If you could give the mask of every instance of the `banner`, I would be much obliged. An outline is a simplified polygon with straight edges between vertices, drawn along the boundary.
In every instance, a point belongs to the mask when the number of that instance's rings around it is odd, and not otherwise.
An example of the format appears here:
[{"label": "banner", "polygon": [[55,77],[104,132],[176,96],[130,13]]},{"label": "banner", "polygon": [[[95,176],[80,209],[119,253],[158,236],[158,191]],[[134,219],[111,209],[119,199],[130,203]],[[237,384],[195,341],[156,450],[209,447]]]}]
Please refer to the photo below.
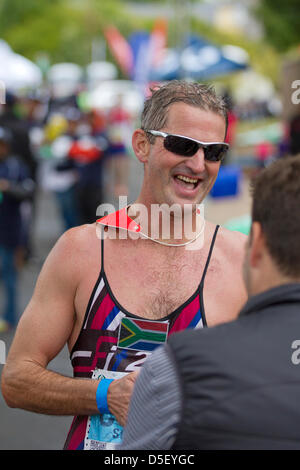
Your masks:
[{"label": "banner", "polygon": [[155,23],[154,26],[151,37],[152,57],[152,64],[155,68],[161,63],[164,58],[165,52],[167,45],[167,24],[166,20],[162,18],[158,18]]},{"label": "banner", "polygon": [[147,94],[147,86],[150,80],[151,72],[153,67],[159,67],[159,64],[164,60],[164,54],[167,42],[167,21],[159,17],[155,22],[151,34],[144,31],[139,31],[132,34],[129,40],[129,42],[133,52],[134,62],[134,66],[132,75],[132,79],[140,85],[143,95]]},{"label": "banner", "polygon": [[132,72],[133,66],[133,56],[132,51],[130,46],[126,40],[121,34],[115,26],[109,26],[104,30],[104,34],[108,45],[111,51],[122,71],[127,77],[130,77]]}]

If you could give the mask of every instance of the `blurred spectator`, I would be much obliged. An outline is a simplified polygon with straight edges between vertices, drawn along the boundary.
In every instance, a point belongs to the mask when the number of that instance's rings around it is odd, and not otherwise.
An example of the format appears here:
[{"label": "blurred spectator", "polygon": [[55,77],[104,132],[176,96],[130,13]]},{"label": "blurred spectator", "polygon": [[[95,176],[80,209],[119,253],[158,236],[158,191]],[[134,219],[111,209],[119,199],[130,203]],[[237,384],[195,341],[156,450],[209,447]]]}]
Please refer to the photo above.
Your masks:
[{"label": "blurred spectator", "polygon": [[258,165],[258,168],[263,168],[266,166],[273,155],[274,151],[273,145],[268,141],[263,141],[258,144],[257,144],[255,148],[257,165]]},{"label": "blurred spectator", "polygon": [[82,224],[95,222],[97,209],[102,202],[107,202],[110,198],[128,194],[129,160],[128,149],[128,140],[131,136],[132,117],[124,108],[122,104],[122,98],[118,95],[116,105],[107,110],[93,109],[85,112],[77,107],[73,96],[68,98],[51,100],[43,129],[44,139],[39,154],[42,158],[41,169],[41,180],[43,188],[54,193],[66,229]]},{"label": "blurred spectator", "polygon": [[114,178],[113,185],[114,183],[114,196],[118,197],[122,195],[128,195],[128,184],[129,162],[129,158],[127,150],[127,144],[128,136],[131,136],[131,130],[130,126],[131,122],[131,115],[124,109],[123,102],[123,98],[121,94],[119,94],[116,99],[116,104],[109,110],[107,119],[109,144],[109,163],[112,171],[111,172]]},{"label": "blurred spectator", "polygon": [[78,109],[70,108],[65,116],[58,115],[54,115],[50,118],[45,131],[46,142],[50,145],[44,146],[43,151],[47,147],[49,159],[45,160],[42,166],[41,176],[42,184],[44,188],[53,192],[62,218],[64,230],[67,230],[80,224],[80,219],[78,211],[77,196],[77,192],[78,173],[73,161],[69,157],[69,152],[73,144],[77,139],[77,126],[80,119],[80,113]]},{"label": "blurred spectator", "polygon": [[[12,153],[22,160],[29,172],[29,176],[36,184],[37,170],[37,160],[32,149],[30,139],[30,129],[29,129],[26,116],[22,117],[17,115],[16,108],[21,102],[20,98],[14,94],[7,91],[6,94],[6,102],[2,109],[2,113],[0,116],[0,126],[9,129],[12,135],[11,150]],[[31,198],[27,198],[22,205],[21,213],[23,220],[22,224],[24,232],[24,255],[27,260],[32,254],[33,250],[31,236],[31,227],[33,226],[34,218],[35,192],[32,191]]]},{"label": "blurred spectator", "polygon": [[296,155],[300,153],[300,116],[299,114],[295,116],[294,116],[290,123],[290,137],[289,135],[290,141],[290,152],[292,155]]},{"label": "blurred spectator", "polygon": [[105,114],[99,110],[97,110],[93,109],[86,113],[86,120],[89,126],[91,135],[96,136],[101,136],[105,134],[107,129],[107,120]]},{"label": "blurred spectator", "polygon": [[73,95],[70,95],[59,97],[52,95],[50,97],[48,103],[48,108],[45,117],[45,123],[49,122],[50,118],[54,115],[60,114],[63,115],[67,112],[69,108],[77,108],[77,96],[72,94]]},{"label": "blurred spectator", "polygon": [[30,172],[21,160],[12,155],[12,148],[13,136],[9,129],[0,127],[0,231],[0,275],[4,285],[6,297],[6,302],[4,308],[4,315],[0,323],[0,331],[4,331],[16,325],[17,321],[16,313],[17,289],[17,270],[16,259],[18,252],[24,245],[24,231],[23,222],[21,214],[21,202],[31,197],[34,190],[34,184]]},{"label": "blurred spectator", "polygon": [[276,158],[281,158],[286,157],[290,154],[290,150],[289,127],[286,123],[282,123],[283,133],[277,144],[277,147]]},{"label": "blurred spectator", "polygon": [[46,96],[44,96],[41,90],[36,89],[36,90],[30,92],[24,97],[23,102],[24,115],[26,119],[26,123],[28,130],[37,127],[42,127],[47,110]]},{"label": "blurred spectator", "polygon": [[19,156],[24,161],[30,172],[30,176],[34,181],[36,175],[37,163],[31,150],[28,130],[26,122],[26,119],[22,119],[16,115],[15,109],[18,102],[18,97],[9,92],[6,92],[6,102],[2,109],[2,113],[0,116],[0,126],[4,127],[10,130],[12,134],[12,153]]},{"label": "blurred spectator", "polygon": [[234,107],[233,100],[232,96],[230,94],[228,90],[224,95],[224,99],[226,100],[227,105],[227,109],[228,125],[225,140],[230,146],[229,153],[228,151],[223,162],[223,165],[225,165],[229,162],[232,149],[232,145],[233,146],[235,142],[238,119],[237,114]]},{"label": "blurred spectator", "polygon": [[108,146],[108,141],[105,133],[105,129],[100,126],[97,129],[91,128],[89,132],[83,135],[79,135],[73,142],[69,150],[68,156],[73,162],[78,174],[77,193],[77,200],[81,225],[82,224],[95,222],[97,208],[103,201],[103,159],[106,153]]},{"label": "blurred spectator", "polygon": [[64,223],[65,230],[76,225],[95,222],[97,206],[103,202],[103,161],[108,145],[106,121],[104,114],[93,110],[85,114],[77,107],[64,103],[60,110],[50,114],[44,129],[45,141],[40,154],[45,157],[41,166],[41,179],[44,189],[52,191],[55,195]]},{"label": "blurred spectator", "polygon": [[241,121],[248,120],[253,121],[273,116],[277,116],[278,112],[277,109],[277,105],[275,105],[274,110],[271,109],[269,101],[261,101],[252,98],[244,102],[240,103],[236,106],[236,110],[238,117]]}]

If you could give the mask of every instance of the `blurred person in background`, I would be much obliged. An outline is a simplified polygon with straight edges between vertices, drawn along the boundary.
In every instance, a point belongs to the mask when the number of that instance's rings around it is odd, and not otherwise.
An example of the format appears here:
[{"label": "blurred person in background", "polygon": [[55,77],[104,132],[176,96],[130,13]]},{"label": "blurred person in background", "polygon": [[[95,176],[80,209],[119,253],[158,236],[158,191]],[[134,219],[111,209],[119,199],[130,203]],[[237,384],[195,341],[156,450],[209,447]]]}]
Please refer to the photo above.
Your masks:
[{"label": "blurred person in background", "polygon": [[[37,181],[37,160],[32,148],[30,140],[30,129],[29,129],[26,116],[22,116],[17,110],[22,106],[22,99],[14,93],[7,90],[5,104],[1,107],[0,120],[0,126],[10,130],[12,135],[11,148],[12,153],[17,156],[24,164],[29,172],[29,176],[35,183],[35,188]],[[32,227],[34,220],[36,190],[31,192],[31,197],[26,199],[21,205],[21,214],[23,221],[23,262],[27,261],[33,254],[32,237]]]},{"label": "blurred person in background", "polygon": [[62,116],[65,121],[65,129],[62,128],[62,133],[52,142],[51,147],[52,158],[50,162],[51,167],[50,172],[46,177],[48,180],[48,189],[50,183],[49,178],[51,178],[51,188],[55,196],[57,203],[63,222],[63,229],[67,230],[80,224],[79,204],[77,198],[77,187],[79,175],[73,160],[69,158],[69,153],[72,146],[79,138],[77,130],[81,118],[81,114],[78,108],[69,107]]},{"label": "blurred person in background", "polygon": [[171,337],[167,345],[156,350],[145,363],[135,384],[121,450],[136,449],[158,450],[169,449],[220,450],[247,449],[258,450],[299,449],[300,425],[299,337],[300,327],[300,155],[276,161],[261,172],[253,183],[252,226],[245,252],[243,271],[248,300],[235,321],[209,329],[181,332]]},{"label": "blurred person in background", "polygon": [[127,112],[123,105],[123,97],[120,93],[116,98],[116,104],[108,111],[107,120],[107,131],[109,140],[108,161],[111,167],[113,190],[114,197],[124,196],[128,196],[129,158],[127,145],[131,135],[131,122],[132,118],[129,112]]},{"label": "blurred person in background", "polygon": [[47,102],[47,109],[44,118],[44,122],[45,124],[50,121],[51,117],[58,114],[63,115],[71,108],[78,108],[77,97],[77,93],[65,94],[63,92],[62,96],[58,96],[53,89],[52,90],[50,86],[49,94]]},{"label": "blurred person in background", "polygon": [[292,155],[296,155],[300,153],[300,114],[297,114],[290,120],[289,131],[290,148],[290,152]]},{"label": "blurred person in background", "polygon": [[78,179],[76,187],[76,195],[79,214],[79,224],[85,224],[94,223],[97,207],[106,200],[103,185],[106,176],[103,162],[106,157],[109,145],[107,135],[106,121],[97,113],[92,113],[86,117],[86,122],[90,124],[89,128],[83,129],[83,133],[78,132],[76,138],[74,137],[72,144],[69,149],[68,154],[69,161],[72,163],[78,174]]},{"label": "blurred person in background", "polygon": [[48,106],[48,98],[46,92],[39,89],[29,91],[22,99],[22,104],[24,115],[26,125],[29,131],[34,128],[39,128],[43,126]]},{"label": "blurred person in background", "polygon": [[39,152],[40,157],[39,168],[39,182],[42,189],[46,191],[50,191],[54,196],[62,224],[62,232],[76,226],[79,222],[78,212],[75,207],[75,188],[78,176],[73,164],[69,162],[68,153],[73,140],[67,134],[69,126],[66,117],[61,114],[52,114],[46,123],[43,130],[43,137]]},{"label": "blurred person in background", "polygon": [[234,146],[236,138],[237,127],[238,123],[238,117],[235,108],[233,98],[229,90],[226,90],[224,94],[224,99],[226,103],[227,107],[228,124],[226,136],[225,141],[229,144],[230,148],[225,157],[223,165],[230,163],[232,147]]},{"label": "blurred person in background", "polygon": [[45,190],[50,190],[55,196],[60,213],[62,217],[64,230],[86,223],[90,223],[95,219],[96,209],[103,200],[104,196],[103,183],[104,176],[103,161],[108,144],[108,139],[106,135],[106,121],[94,112],[84,113],[75,106],[64,104],[64,106],[49,115],[44,130],[45,137],[41,153],[42,157],[41,172],[41,184]]},{"label": "blurred person in background", "polygon": [[270,141],[266,140],[264,140],[260,142],[255,146],[255,155],[257,166],[258,171],[265,168],[268,164],[276,152],[273,145]]},{"label": "blurred person in background", "polygon": [[9,129],[0,127],[0,280],[4,283],[6,301],[4,308],[4,314],[0,322],[0,331],[5,331],[16,326],[17,322],[17,259],[18,251],[24,247],[24,232],[23,221],[21,213],[21,202],[31,197],[34,190],[34,181],[32,180],[30,172],[22,160],[12,153],[13,135]]},{"label": "blurred person in background", "polygon": [[35,180],[36,175],[37,163],[30,146],[30,140],[26,118],[23,118],[17,115],[16,109],[20,100],[16,95],[8,91],[6,93],[6,101],[2,108],[0,116],[0,126],[10,130],[12,137],[12,152],[20,157],[29,170],[29,175],[31,179]]}]

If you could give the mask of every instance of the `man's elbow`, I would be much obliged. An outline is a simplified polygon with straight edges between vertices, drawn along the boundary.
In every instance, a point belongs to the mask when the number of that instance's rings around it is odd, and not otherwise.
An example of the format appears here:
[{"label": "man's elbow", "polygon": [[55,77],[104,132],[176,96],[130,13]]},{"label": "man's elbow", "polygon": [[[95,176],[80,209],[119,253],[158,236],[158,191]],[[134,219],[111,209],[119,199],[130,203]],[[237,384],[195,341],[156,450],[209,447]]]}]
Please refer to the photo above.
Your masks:
[{"label": "man's elbow", "polygon": [[4,399],[8,407],[13,408],[20,408],[18,397],[19,394],[16,386],[15,375],[11,369],[6,365],[5,365],[2,372],[1,379],[1,392]]}]

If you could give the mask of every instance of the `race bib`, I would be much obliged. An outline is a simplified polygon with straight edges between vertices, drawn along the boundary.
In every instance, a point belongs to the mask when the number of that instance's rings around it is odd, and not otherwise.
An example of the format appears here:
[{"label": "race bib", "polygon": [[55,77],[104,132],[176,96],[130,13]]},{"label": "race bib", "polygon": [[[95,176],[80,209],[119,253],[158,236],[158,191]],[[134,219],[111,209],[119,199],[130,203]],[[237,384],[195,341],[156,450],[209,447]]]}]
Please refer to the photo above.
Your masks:
[{"label": "race bib", "polygon": [[[108,379],[119,379],[140,367],[156,348],[167,342],[169,323],[165,321],[160,321],[123,317],[120,324],[117,344],[112,346],[103,366],[106,369],[95,369],[91,378],[97,380]],[[112,450],[122,442],[123,428],[112,414],[106,413],[89,416],[86,431],[84,443],[84,450]],[[106,370],[110,368],[115,370]]]},{"label": "race bib", "polygon": [[[84,450],[108,450],[115,449],[116,445],[122,442],[123,427],[120,425],[112,414],[106,413],[102,415],[94,415],[90,416],[89,415],[84,443]],[[116,372],[97,369],[93,372],[92,379],[100,380],[104,378],[111,379],[120,379],[127,373]]]}]

